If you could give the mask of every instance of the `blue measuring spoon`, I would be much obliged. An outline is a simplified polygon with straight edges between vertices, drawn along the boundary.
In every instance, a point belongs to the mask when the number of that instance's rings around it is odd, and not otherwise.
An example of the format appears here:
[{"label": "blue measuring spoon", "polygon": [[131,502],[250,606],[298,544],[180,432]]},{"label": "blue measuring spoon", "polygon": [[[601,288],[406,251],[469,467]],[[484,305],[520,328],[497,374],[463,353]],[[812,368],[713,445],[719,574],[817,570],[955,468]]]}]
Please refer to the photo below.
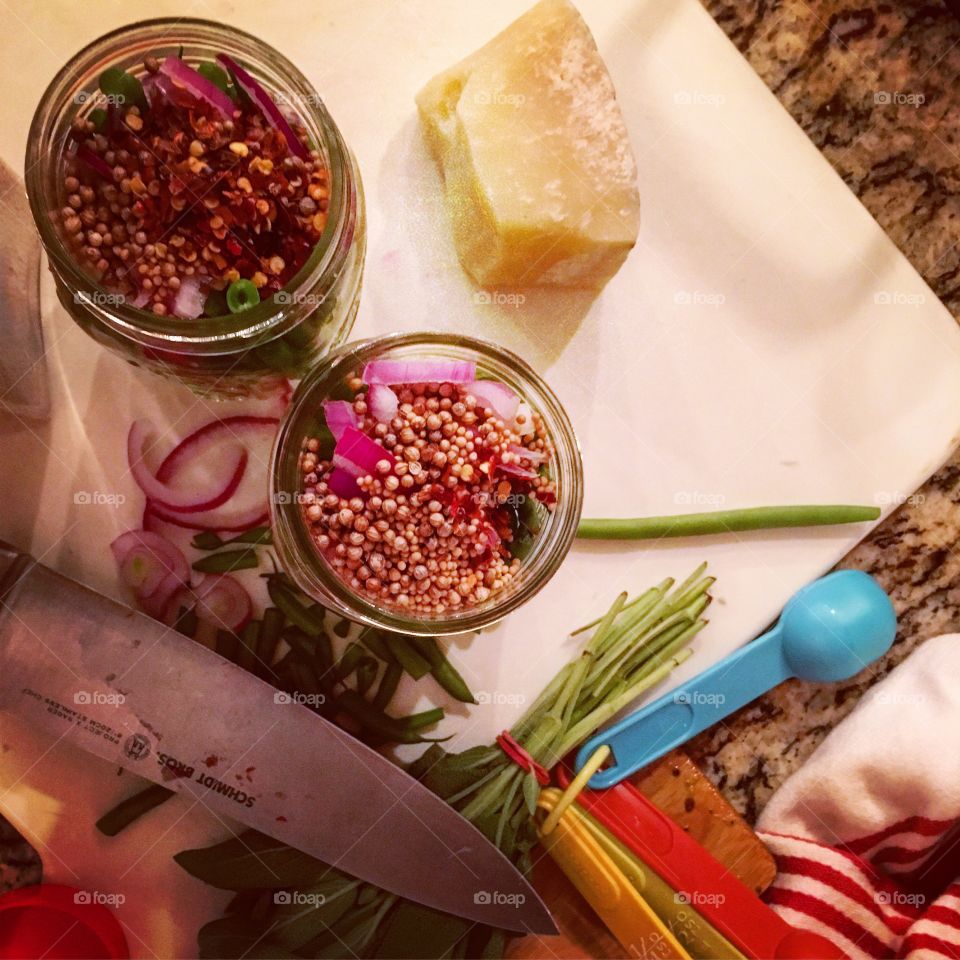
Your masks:
[{"label": "blue measuring spoon", "polygon": [[779,621],[770,631],[617,724],[587,741],[578,752],[576,766],[579,770],[601,744],[611,747],[610,764],[594,775],[588,784],[595,789],[612,786],[790,677],[829,683],[849,678],[883,655],[890,647],[896,634],[896,616],[889,597],[872,577],[858,570],[836,571],[803,587],[787,602]]}]

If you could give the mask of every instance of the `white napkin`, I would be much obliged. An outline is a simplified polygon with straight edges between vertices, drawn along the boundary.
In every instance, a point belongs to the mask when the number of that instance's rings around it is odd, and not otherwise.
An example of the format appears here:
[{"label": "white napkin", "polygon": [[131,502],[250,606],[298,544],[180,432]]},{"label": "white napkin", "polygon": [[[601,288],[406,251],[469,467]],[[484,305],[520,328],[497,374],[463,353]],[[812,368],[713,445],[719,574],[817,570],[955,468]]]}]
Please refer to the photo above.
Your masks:
[{"label": "white napkin", "polygon": [[802,768],[773,797],[758,822],[758,832],[777,858],[778,876],[765,898],[788,922],[829,937],[851,957],[960,957],[960,863],[960,853],[950,851],[952,837],[945,837],[960,817],[960,648],[960,634],[948,634],[928,641],[867,693],[852,714],[833,731]]}]

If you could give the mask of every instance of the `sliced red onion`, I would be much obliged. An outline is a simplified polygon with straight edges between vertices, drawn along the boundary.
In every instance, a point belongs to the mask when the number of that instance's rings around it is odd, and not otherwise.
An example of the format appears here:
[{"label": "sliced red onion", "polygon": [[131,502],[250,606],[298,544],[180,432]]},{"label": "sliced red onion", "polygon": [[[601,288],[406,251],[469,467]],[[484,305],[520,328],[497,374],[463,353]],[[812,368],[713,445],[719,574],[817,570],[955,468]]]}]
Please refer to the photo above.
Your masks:
[{"label": "sliced red onion", "polygon": [[496,464],[496,470],[518,478],[530,480],[537,478],[538,474],[534,471],[521,467],[515,464],[501,463]]},{"label": "sliced red onion", "polygon": [[76,153],[76,158],[88,166],[94,172],[104,179],[111,182],[113,181],[113,170],[103,157],[98,155],[84,144],[80,144],[77,148]]},{"label": "sliced red onion", "polygon": [[199,278],[191,276],[182,280],[172,305],[172,311],[178,317],[184,319],[195,319],[203,313],[206,295],[203,291]]},{"label": "sliced red onion", "polygon": [[267,523],[269,519],[269,511],[265,512],[259,507],[255,510],[249,509],[244,512],[223,508],[203,513],[178,515],[166,512],[147,501],[151,516],[157,521],[191,531],[207,531],[227,533],[239,533]]},{"label": "sliced red onion", "polygon": [[508,446],[508,450],[521,458],[533,463],[543,463],[549,461],[549,454],[544,451],[531,450],[523,446],[516,444],[512,444]]},{"label": "sliced red onion", "polygon": [[[128,436],[127,450],[129,467],[137,484],[149,499],[162,509],[179,513],[197,513],[212,510],[226,502],[237,490],[246,470],[248,457],[247,450],[237,444],[232,445],[231,450],[218,462],[216,475],[201,486],[188,489],[170,487],[159,475],[155,476],[148,467],[145,458],[145,444],[153,432],[152,424],[145,420],[139,420],[132,423]],[[176,453],[182,447],[183,442],[172,452]]]},{"label": "sliced red onion", "polygon": [[333,469],[326,478],[327,485],[332,493],[341,498],[349,500],[355,497],[364,497],[363,493],[357,484],[355,476],[343,469]]},{"label": "sliced red onion", "polygon": [[468,384],[474,382],[476,375],[476,364],[471,361],[464,361],[440,359],[425,359],[421,360],[377,360],[367,363],[363,371],[362,378],[364,383],[390,385],[416,383],[457,383]]},{"label": "sliced red onion", "polygon": [[228,55],[221,53],[216,56],[232,73],[236,83],[259,108],[271,125],[284,136],[290,152],[304,161],[309,160],[309,152],[300,140],[286,118],[266,90],[246,71]]},{"label": "sliced red onion", "polygon": [[209,574],[204,576],[200,582],[192,591],[196,601],[195,611],[198,618],[215,626],[219,629],[234,631],[240,630],[252,618],[253,606],[250,595],[237,579],[228,574],[214,575]]},{"label": "sliced red onion", "polygon": [[231,119],[236,108],[230,97],[213,83],[188,65],[178,57],[169,56],[160,64],[160,71],[181,86],[185,88],[194,96],[211,107],[225,120]]},{"label": "sliced red onion", "polygon": [[486,539],[492,552],[496,552],[500,546],[501,538],[497,532],[491,524],[488,523],[484,525],[483,532]]},{"label": "sliced red onion", "polygon": [[507,386],[499,381],[489,380],[482,380],[469,384],[466,388],[466,392],[490,409],[502,420],[506,422],[512,421],[516,416],[520,400],[519,396]]},{"label": "sliced red onion", "polygon": [[349,401],[328,400],[323,403],[324,416],[328,427],[336,440],[339,440],[345,430],[349,427],[356,427],[358,422],[353,406]]},{"label": "sliced red onion", "polygon": [[154,594],[163,581],[172,573],[182,585],[189,580],[190,569],[186,559],[179,549],[160,535],[142,529],[128,531],[115,539],[110,546],[118,565],[121,578],[139,598],[147,598]]},{"label": "sliced red onion", "polygon": [[150,504],[151,510],[158,518],[176,526],[194,530],[210,530],[228,532],[239,532],[264,523],[268,516],[268,473],[272,450],[279,421],[273,417],[237,415],[210,422],[183,440],[163,461],[157,471],[158,481],[177,490],[192,489],[205,482],[205,472],[229,454],[230,449],[241,443],[249,455],[248,467],[229,502],[210,510],[189,513],[169,509],[157,504]]},{"label": "sliced red onion", "polygon": [[[535,427],[533,421],[532,411],[528,404],[521,402],[518,406],[515,417],[509,425],[521,437],[534,435],[535,431]],[[524,417],[524,423],[517,422],[520,416]]]},{"label": "sliced red onion", "polygon": [[358,477],[375,474],[377,463],[384,460],[388,461],[392,466],[395,462],[395,458],[392,454],[361,431],[353,427],[347,427],[334,448],[333,466],[344,470],[353,477]]},{"label": "sliced red onion", "polygon": [[151,295],[149,291],[141,290],[132,302],[133,306],[139,309],[143,309],[150,301]]},{"label": "sliced red onion", "polygon": [[399,399],[394,391],[388,386],[384,384],[372,384],[368,392],[368,404],[370,412],[378,422],[387,423],[396,416],[399,406]]},{"label": "sliced red onion", "polygon": [[[171,598],[188,595],[188,589],[180,578],[174,574],[168,574],[163,580],[157,589],[148,597],[138,598],[138,605],[143,612],[157,619],[167,621],[167,613],[172,605]],[[192,599],[186,602],[192,607]],[[179,610],[179,603],[176,609]]]}]

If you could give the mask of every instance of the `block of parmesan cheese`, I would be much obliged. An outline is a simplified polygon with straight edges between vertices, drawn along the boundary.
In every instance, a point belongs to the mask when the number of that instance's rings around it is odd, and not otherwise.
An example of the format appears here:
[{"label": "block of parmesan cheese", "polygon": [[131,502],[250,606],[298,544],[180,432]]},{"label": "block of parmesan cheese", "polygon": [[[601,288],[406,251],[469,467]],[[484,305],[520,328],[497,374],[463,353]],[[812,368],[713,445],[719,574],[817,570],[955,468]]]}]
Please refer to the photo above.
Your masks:
[{"label": "block of parmesan cheese", "polygon": [[585,22],[569,0],[542,0],[482,48],[431,80],[416,97],[425,137],[443,175],[456,248],[464,269],[479,284],[486,287],[551,285],[600,288],[619,268],[635,242],[639,226],[639,200],[636,165],[610,75]]}]

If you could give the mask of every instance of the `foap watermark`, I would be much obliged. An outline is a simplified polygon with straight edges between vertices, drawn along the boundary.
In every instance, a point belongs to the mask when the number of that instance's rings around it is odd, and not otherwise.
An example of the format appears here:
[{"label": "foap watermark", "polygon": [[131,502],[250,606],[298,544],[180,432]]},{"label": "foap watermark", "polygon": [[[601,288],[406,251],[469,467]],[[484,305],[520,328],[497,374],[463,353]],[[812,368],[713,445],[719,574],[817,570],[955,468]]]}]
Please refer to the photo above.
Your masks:
[{"label": "foap watermark", "polygon": [[272,502],[277,505],[285,505],[289,504],[308,505],[314,502],[316,496],[312,493],[308,492],[275,491],[271,496]]},{"label": "foap watermark", "polygon": [[521,493],[511,492],[501,495],[497,490],[492,491],[481,491],[471,495],[471,501],[481,507],[488,506],[494,507],[501,506],[507,506],[518,507],[522,506],[527,499],[526,495]]},{"label": "foap watermark", "polygon": [[500,691],[480,691],[475,694],[477,703],[481,705],[492,705],[523,706],[527,701],[526,695],[517,693],[511,693]]},{"label": "foap watermark", "polygon": [[890,291],[885,290],[875,292],[873,299],[875,305],[882,306],[908,306],[916,308],[922,305],[926,302],[926,298],[924,294],[920,293],[909,293],[901,291]]},{"label": "foap watermark", "polygon": [[675,292],[673,298],[675,304],[682,306],[706,306],[718,308],[724,304],[726,300],[725,294],[718,292],[710,292],[681,290]]},{"label": "foap watermark", "polygon": [[916,108],[925,104],[926,100],[925,94],[917,92],[897,91],[876,91],[873,96],[874,104],[882,106],[892,105],[897,106],[911,106]]},{"label": "foap watermark", "polygon": [[74,505],[81,506],[108,506],[114,508],[121,506],[125,503],[127,498],[124,494],[116,492],[92,491],[81,490],[74,492],[73,499]]},{"label": "foap watermark", "polygon": [[321,694],[311,694],[299,692],[276,691],[274,695],[274,703],[280,705],[297,704],[309,707],[318,707],[323,705],[326,701],[325,695]]},{"label": "foap watermark", "polygon": [[518,907],[523,905],[526,901],[525,895],[521,893],[506,893],[499,891],[477,891],[474,895],[474,903],[478,905],[504,905]]},{"label": "foap watermark", "polygon": [[926,500],[926,496],[921,493],[906,494],[898,491],[877,491],[874,495],[874,503],[879,506],[900,506],[906,504],[914,506],[922,505]]},{"label": "foap watermark", "polygon": [[108,94],[97,91],[80,90],[74,95],[73,100],[74,103],[81,106],[91,104],[98,107],[106,107],[110,106],[119,107],[125,106],[127,102],[127,97],[122,94]]},{"label": "foap watermark", "polygon": [[897,890],[890,891],[877,891],[874,895],[874,899],[875,903],[881,906],[894,906],[901,907],[905,906],[914,907],[921,907],[925,905],[926,899],[923,894],[915,893],[909,893],[905,891]]},{"label": "foap watermark", "polygon": [[74,304],[92,306],[113,307],[122,306],[127,303],[127,297],[121,293],[113,293],[102,290],[95,290],[91,292],[83,291],[76,291],[73,295]]},{"label": "foap watermark", "polygon": [[494,91],[479,91],[474,94],[474,102],[480,105],[504,105],[516,107],[522,106],[527,99],[525,94],[512,92],[501,88]]},{"label": "foap watermark", "polygon": [[676,904],[694,907],[701,906],[709,906],[720,907],[725,903],[726,897],[723,893],[712,892],[712,893],[693,890],[687,892],[679,891],[674,894],[674,901]]},{"label": "foap watermark", "polygon": [[309,307],[318,307],[324,302],[325,296],[321,294],[317,294],[294,290],[280,290],[273,295],[274,302],[279,305],[305,305]]},{"label": "foap watermark", "polygon": [[910,693],[895,691],[876,690],[870,695],[868,690],[869,699],[879,704],[895,706],[917,706],[926,702],[927,698],[924,694],[917,692]]},{"label": "foap watermark", "polygon": [[682,90],[674,92],[673,99],[675,104],[681,106],[720,106],[726,103],[726,95],[721,93],[695,90]]},{"label": "foap watermark", "polygon": [[322,894],[295,890],[291,891],[276,891],[273,896],[274,905],[302,906],[307,907],[319,907],[324,905],[326,901],[326,897]]},{"label": "foap watermark", "polygon": [[707,693],[695,690],[688,690],[675,693],[673,699],[675,704],[679,704],[693,706],[707,706],[722,707],[726,699],[725,695],[720,693]]},{"label": "foap watermark", "polygon": [[91,691],[81,690],[74,693],[74,701],[76,705],[98,706],[102,705],[111,706],[120,706],[125,703],[126,697],[121,693],[113,691],[108,692],[95,690]]},{"label": "foap watermark", "polygon": [[726,499],[724,494],[714,492],[694,491],[677,491],[674,495],[674,504],[681,506],[719,506],[725,503]]},{"label": "foap watermark", "polygon": [[482,305],[507,306],[516,308],[521,306],[526,302],[526,297],[523,293],[493,290],[481,290],[475,292],[472,299],[475,304]]},{"label": "foap watermark", "polygon": [[82,905],[99,905],[111,907],[118,907],[124,904],[126,900],[125,894],[120,893],[114,893],[95,890],[77,890],[74,894],[73,899],[75,904]]}]

